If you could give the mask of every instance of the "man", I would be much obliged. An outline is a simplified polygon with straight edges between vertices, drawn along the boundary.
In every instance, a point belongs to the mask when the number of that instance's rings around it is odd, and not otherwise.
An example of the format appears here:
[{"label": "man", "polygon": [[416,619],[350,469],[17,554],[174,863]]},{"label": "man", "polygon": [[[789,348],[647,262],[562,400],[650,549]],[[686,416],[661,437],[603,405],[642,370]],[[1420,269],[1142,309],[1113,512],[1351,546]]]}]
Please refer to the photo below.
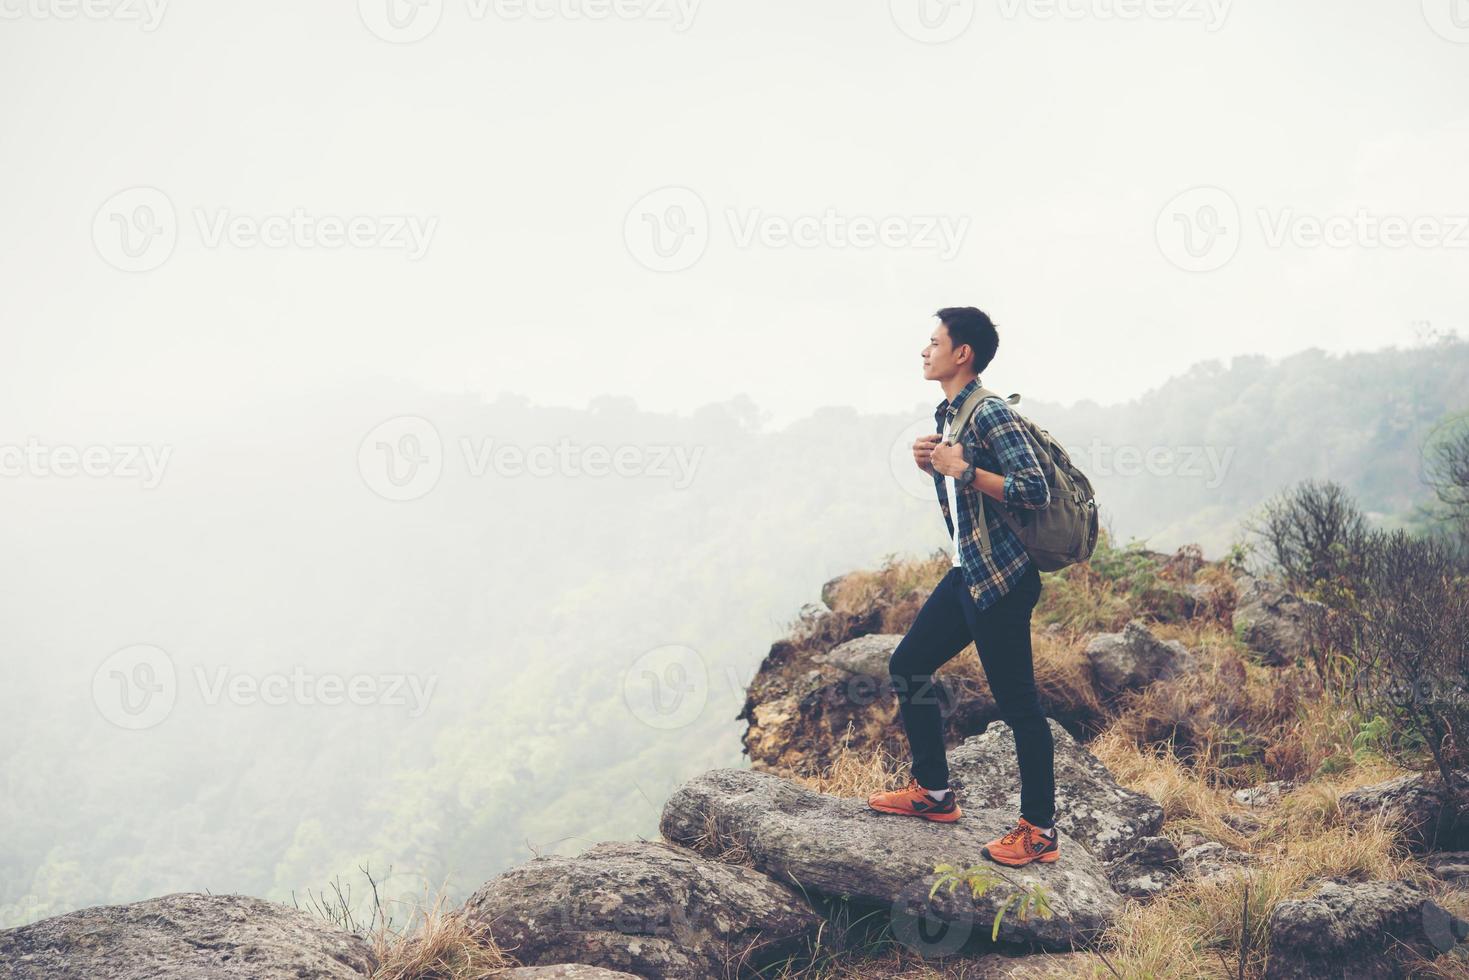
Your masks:
[{"label": "man", "polygon": [[[985,857],[1010,867],[1059,859],[1054,826],[1053,738],[1035,687],[1030,630],[1031,615],[1042,588],[1039,571],[996,507],[1042,509],[1051,501],[1048,484],[1021,422],[1005,400],[989,397],[979,404],[963,433],[950,434],[948,425],[980,386],[979,373],[989,366],[998,348],[998,333],[988,315],[973,307],[943,309],[922,356],[924,378],[938,382],[946,396],[934,412],[938,433],[920,437],[913,445],[914,464],[933,477],[940,506],[952,537],[953,565],[926,601],[889,661],[890,675],[912,755],[911,777],[904,789],[871,795],[869,805],[876,810],[944,822],[958,821],[961,813],[949,784],[942,721],[933,673],[973,641],[1001,715],[1014,732],[1021,783],[1020,814],[1015,828],[981,848]],[[982,554],[979,523],[986,520],[992,549]],[[954,445],[942,444],[952,434]]]}]

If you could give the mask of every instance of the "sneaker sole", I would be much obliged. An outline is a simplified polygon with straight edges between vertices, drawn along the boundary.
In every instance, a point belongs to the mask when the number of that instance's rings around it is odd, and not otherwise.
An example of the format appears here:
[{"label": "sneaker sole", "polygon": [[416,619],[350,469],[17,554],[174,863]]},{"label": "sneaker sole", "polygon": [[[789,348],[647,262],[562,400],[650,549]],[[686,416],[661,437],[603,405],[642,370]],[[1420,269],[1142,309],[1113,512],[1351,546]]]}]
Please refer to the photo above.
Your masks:
[{"label": "sneaker sole", "polygon": [[1051,851],[1039,856],[1016,861],[1003,859],[992,854],[988,847],[981,847],[981,854],[986,858],[1003,865],[1014,867],[1023,866],[1032,862],[1053,863],[1059,859],[1059,850]]},{"label": "sneaker sole", "polygon": [[957,807],[952,813],[934,814],[919,813],[911,810],[885,806],[869,802],[869,807],[875,811],[900,815],[917,817],[936,822],[956,822],[962,815],[962,810]]}]

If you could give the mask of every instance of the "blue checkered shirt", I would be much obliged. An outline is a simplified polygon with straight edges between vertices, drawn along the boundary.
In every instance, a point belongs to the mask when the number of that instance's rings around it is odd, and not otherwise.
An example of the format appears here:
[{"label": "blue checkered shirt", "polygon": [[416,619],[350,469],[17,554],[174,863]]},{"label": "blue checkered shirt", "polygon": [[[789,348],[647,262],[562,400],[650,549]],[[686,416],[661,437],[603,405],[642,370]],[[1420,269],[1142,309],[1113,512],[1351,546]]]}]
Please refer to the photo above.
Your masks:
[{"label": "blue checkered shirt", "polygon": [[[1020,419],[1004,399],[989,397],[977,408],[961,438],[965,459],[981,470],[1004,474],[1003,492],[1005,504],[1012,508],[1042,509],[1050,502],[1050,492],[1034,450]],[[958,488],[958,537],[962,574],[978,609],[986,608],[1008,592],[1033,564],[1017,535],[998,513],[999,501],[988,499],[985,513],[991,544],[990,557],[983,557],[975,510],[981,506],[981,492],[972,485]],[[934,411],[938,434],[942,436],[947,423],[980,386],[980,378],[972,379],[953,399],[940,402]],[[955,532],[943,474],[933,473],[940,506],[952,540]]]}]

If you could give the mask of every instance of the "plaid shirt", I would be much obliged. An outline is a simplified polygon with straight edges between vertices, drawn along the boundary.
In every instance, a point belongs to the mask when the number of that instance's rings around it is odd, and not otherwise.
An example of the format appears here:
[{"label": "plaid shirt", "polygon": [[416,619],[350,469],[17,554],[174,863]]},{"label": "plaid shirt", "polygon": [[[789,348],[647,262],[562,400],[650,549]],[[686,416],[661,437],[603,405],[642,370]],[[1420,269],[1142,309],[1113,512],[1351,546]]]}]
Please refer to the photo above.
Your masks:
[{"label": "plaid shirt", "polygon": [[[1042,509],[1050,503],[1050,491],[1024,426],[1006,401],[991,396],[978,407],[961,437],[965,459],[979,469],[1004,474],[1003,490],[1005,505],[1012,508]],[[991,499],[985,509],[992,551],[987,559],[981,554],[981,541],[975,519],[976,510],[981,504],[982,493],[972,485],[958,488],[958,535],[962,574],[978,609],[986,608],[1008,592],[1032,565],[1024,546],[1009,525],[997,514],[998,502]],[[964,402],[981,386],[977,376],[956,394],[951,404],[947,399],[936,406],[935,419],[939,436]],[[952,539],[954,525],[948,502],[944,475],[933,473],[941,510]]]}]

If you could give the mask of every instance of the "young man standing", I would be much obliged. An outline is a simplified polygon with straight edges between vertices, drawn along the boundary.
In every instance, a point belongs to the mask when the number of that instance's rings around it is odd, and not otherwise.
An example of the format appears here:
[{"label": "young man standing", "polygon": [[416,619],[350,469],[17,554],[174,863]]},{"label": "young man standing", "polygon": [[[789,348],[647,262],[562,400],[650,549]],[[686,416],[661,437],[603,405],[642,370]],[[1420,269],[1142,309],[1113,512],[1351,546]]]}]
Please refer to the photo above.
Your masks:
[{"label": "young man standing", "polygon": [[[942,720],[933,673],[973,641],[1001,715],[1014,732],[1021,782],[1020,814],[1016,827],[983,847],[984,857],[1011,866],[1059,859],[1054,827],[1053,739],[1035,687],[1030,630],[1031,614],[1042,588],[1039,572],[1016,535],[984,496],[1013,508],[1041,509],[1048,505],[1051,491],[1021,422],[1004,399],[984,398],[961,434],[949,433],[949,425],[980,386],[979,373],[989,365],[998,347],[997,331],[987,314],[973,307],[943,309],[922,356],[924,378],[938,382],[946,396],[934,412],[938,431],[914,441],[914,464],[933,477],[941,510],[952,536],[953,566],[933,591],[889,661],[891,679],[912,754],[911,777],[904,789],[871,795],[868,805],[880,811],[951,823],[962,815],[949,783]],[[986,521],[991,547],[987,556],[981,548],[979,521]],[[952,434],[954,445],[942,444]]]}]

